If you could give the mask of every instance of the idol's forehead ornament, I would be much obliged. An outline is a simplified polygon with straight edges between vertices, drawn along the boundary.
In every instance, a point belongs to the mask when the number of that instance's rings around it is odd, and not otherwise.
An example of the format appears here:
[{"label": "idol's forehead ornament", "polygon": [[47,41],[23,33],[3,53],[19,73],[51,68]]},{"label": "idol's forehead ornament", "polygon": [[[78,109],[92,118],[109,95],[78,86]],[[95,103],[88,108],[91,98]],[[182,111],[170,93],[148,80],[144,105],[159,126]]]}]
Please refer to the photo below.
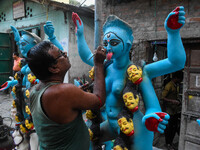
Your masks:
[{"label": "idol's forehead ornament", "polygon": [[129,41],[131,43],[132,43],[134,38],[133,36],[133,32],[131,26],[126,22],[122,20],[116,16],[114,15],[110,15],[107,19],[104,25],[103,26],[103,30],[104,36],[106,35],[108,39],[110,37],[110,33],[113,33],[122,39],[128,40],[123,42],[125,42],[125,43]]}]

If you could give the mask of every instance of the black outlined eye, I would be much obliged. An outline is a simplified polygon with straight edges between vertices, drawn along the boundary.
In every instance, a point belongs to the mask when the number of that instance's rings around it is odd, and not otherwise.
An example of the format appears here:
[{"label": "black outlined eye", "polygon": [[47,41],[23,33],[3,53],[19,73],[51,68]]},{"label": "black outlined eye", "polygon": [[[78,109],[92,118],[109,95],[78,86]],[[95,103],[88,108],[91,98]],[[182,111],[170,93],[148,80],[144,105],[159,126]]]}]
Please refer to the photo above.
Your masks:
[{"label": "black outlined eye", "polygon": [[115,46],[119,44],[121,41],[116,39],[114,39],[110,41],[111,46]]},{"label": "black outlined eye", "polygon": [[105,46],[105,48],[108,44],[107,40],[104,40],[103,42],[103,46]]}]

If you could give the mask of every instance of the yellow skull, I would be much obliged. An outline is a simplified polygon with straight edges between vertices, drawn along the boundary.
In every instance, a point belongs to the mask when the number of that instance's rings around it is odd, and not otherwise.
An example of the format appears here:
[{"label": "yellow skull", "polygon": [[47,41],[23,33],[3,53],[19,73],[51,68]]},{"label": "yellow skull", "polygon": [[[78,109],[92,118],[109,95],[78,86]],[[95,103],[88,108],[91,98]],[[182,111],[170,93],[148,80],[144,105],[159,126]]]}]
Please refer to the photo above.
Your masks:
[{"label": "yellow skull", "polygon": [[16,108],[15,100],[12,101],[13,108]]},{"label": "yellow skull", "polygon": [[136,99],[134,96],[132,92],[128,92],[124,94],[123,97],[124,102],[126,107],[130,110],[134,109],[137,105],[138,106],[139,101],[139,97],[140,96],[136,95]]},{"label": "yellow skull", "polygon": [[134,132],[134,127],[132,119],[128,119],[130,120],[128,122],[127,119],[125,117],[121,117],[123,118],[118,119],[118,124],[120,128],[120,129],[123,133],[127,135],[131,133],[133,130]]},{"label": "yellow skull", "polygon": [[92,119],[96,118],[96,115],[93,114],[91,110],[86,110],[86,118],[91,120]]},{"label": "yellow skull", "polygon": [[124,149],[119,145],[116,145],[113,149],[114,150],[128,150],[125,146]]},{"label": "yellow skull", "polygon": [[16,122],[20,122],[19,118],[16,114],[15,117]]},{"label": "yellow skull", "polygon": [[15,95],[16,93],[16,88],[17,87],[13,86],[12,90]]},{"label": "yellow skull", "polygon": [[34,80],[36,80],[36,76],[35,76],[30,73],[29,75],[28,73],[28,81],[31,83],[33,83]]},{"label": "yellow skull", "polygon": [[18,80],[18,74],[16,72],[14,76],[15,80]]},{"label": "yellow skull", "polygon": [[22,133],[26,133],[27,130],[26,129],[21,123],[20,125],[20,129]]},{"label": "yellow skull", "polygon": [[31,121],[29,124],[29,119],[28,121],[26,118],[25,123],[26,128],[31,129],[33,127],[33,123]]},{"label": "yellow skull", "polygon": [[25,110],[28,115],[32,114],[31,113],[29,108],[28,105],[26,105]]},{"label": "yellow skull", "polygon": [[30,94],[29,90],[27,89],[25,92],[26,97],[29,98]]},{"label": "yellow skull", "polygon": [[91,129],[88,129],[90,137],[90,140],[93,140],[93,131],[92,133]]},{"label": "yellow skull", "polygon": [[89,72],[89,76],[93,81],[94,79],[94,67],[92,67],[92,68]]},{"label": "yellow skull", "polygon": [[139,80],[142,76],[142,72],[141,68],[134,65],[131,65],[127,70],[128,75],[128,79],[130,80],[134,83]]},{"label": "yellow skull", "polygon": [[19,65],[20,68],[22,68],[22,62],[21,61],[23,60],[21,60],[18,65]]}]

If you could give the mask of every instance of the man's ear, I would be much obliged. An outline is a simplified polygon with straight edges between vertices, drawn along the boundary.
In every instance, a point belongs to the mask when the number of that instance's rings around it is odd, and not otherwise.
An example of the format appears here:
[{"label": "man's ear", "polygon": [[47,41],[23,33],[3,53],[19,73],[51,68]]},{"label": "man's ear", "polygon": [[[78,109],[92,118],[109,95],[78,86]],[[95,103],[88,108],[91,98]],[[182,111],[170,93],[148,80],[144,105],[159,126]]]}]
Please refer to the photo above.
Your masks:
[{"label": "man's ear", "polygon": [[48,67],[48,70],[52,73],[57,73],[61,70],[60,69],[54,66],[50,66],[52,67]]}]

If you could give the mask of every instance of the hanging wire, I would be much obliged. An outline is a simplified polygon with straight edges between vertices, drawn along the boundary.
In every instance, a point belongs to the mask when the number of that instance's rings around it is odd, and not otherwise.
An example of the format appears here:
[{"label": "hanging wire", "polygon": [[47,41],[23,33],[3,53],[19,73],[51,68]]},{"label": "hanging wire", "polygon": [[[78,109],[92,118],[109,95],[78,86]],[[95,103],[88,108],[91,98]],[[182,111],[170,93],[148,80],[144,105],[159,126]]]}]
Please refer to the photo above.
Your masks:
[{"label": "hanging wire", "polygon": [[[155,38],[156,40],[158,38],[157,37],[157,0],[155,0],[155,9],[154,13],[155,23]],[[158,60],[157,53],[156,54],[157,50],[157,41],[155,40],[154,47],[154,52],[153,61],[157,61]]]},{"label": "hanging wire", "polygon": [[44,8],[46,8],[46,21],[48,21],[48,18],[49,6],[46,7],[45,5],[45,0],[43,0],[40,2]]}]

